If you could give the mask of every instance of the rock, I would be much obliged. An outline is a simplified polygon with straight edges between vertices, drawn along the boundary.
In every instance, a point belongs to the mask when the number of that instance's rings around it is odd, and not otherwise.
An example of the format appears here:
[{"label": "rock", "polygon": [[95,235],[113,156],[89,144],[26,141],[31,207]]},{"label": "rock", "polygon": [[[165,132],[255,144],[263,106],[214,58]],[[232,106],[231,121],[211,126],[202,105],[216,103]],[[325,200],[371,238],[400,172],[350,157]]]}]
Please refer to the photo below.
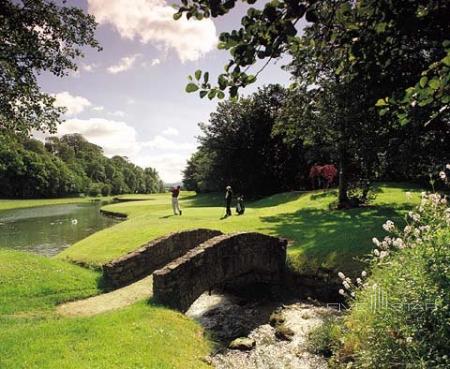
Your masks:
[{"label": "rock", "polygon": [[272,327],[276,327],[283,324],[285,321],[285,319],[281,311],[276,311],[272,313],[269,319],[269,322]]},{"label": "rock", "polygon": [[237,338],[230,343],[228,347],[233,350],[240,350],[247,351],[251,350],[255,347],[256,343],[255,340],[247,337],[239,337],[241,338]]},{"label": "rock", "polygon": [[289,341],[291,341],[295,333],[294,332],[292,329],[283,324],[279,324],[275,329],[275,336],[279,339]]}]

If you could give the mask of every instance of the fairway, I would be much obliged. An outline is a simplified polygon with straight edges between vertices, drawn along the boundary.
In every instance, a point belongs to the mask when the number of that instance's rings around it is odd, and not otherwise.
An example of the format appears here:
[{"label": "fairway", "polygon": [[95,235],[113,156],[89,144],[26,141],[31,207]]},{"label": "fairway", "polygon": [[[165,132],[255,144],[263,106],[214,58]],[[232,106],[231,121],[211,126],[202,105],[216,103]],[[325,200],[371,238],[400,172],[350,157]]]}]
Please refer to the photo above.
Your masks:
[{"label": "fairway", "polygon": [[[382,184],[377,187],[377,197],[372,206],[344,211],[329,210],[329,204],[336,199],[334,191],[304,193],[294,192],[278,194],[248,204],[244,215],[221,219],[224,213],[222,194],[208,194],[198,195],[188,192],[182,193],[181,204],[183,211],[183,216],[172,216],[168,193],[132,197],[141,201],[131,201],[105,206],[104,210],[128,215],[128,220],[93,235],[75,244],[56,257],[97,268],[103,264],[130,251],[151,240],[169,233],[186,229],[201,228],[217,229],[227,233],[242,231],[255,231],[289,239],[290,245],[288,250],[290,266],[299,273],[314,273],[320,268],[338,271],[352,272],[360,267],[360,262],[354,258],[363,256],[371,250],[371,237],[382,235],[381,226],[386,219],[398,220],[419,200],[418,190],[407,186],[391,184]],[[404,192],[412,192],[413,196],[409,200]]]}]

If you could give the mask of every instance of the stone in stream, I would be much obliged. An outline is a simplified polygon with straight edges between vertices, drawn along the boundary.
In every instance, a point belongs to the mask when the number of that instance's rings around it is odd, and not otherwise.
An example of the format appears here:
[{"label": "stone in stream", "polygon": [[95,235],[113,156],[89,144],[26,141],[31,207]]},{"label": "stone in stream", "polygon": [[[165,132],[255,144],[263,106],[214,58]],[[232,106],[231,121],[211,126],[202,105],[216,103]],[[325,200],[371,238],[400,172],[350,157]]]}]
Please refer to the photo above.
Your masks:
[{"label": "stone in stream", "polygon": [[236,350],[248,351],[253,349],[256,345],[256,341],[253,339],[246,337],[241,337],[233,340],[229,345],[229,349]]},{"label": "stone in stream", "polygon": [[293,337],[295,333],[292,329],[288,327],[284,324],[279,324],[281,325],[276,326],[275,331],[275,336],[279,339],[287,341],[292,341]]}]

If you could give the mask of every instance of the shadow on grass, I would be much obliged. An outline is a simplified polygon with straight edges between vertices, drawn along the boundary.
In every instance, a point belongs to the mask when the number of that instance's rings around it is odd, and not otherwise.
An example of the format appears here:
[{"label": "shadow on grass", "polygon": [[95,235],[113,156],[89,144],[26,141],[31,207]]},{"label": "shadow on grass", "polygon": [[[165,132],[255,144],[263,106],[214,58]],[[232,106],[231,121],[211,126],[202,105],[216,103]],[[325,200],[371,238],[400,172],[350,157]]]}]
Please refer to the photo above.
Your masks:
[{"label": "shadow on grass", "polygon": [[224,193],[214,192],[216,193],[204,193],[182,197],[181,200],[185,207],[211,207],[224,206],[225,201],[224,198]]},{"label": "shadow on grass", "polygon": [[335,270],[350,271],[361,268],[362,263],[354,258],[360,258],[371,252],[373,246],[371,239],[375,237],[383,237],[385,234],[381,226],[388,218],[401,225],[404,213],[412,207],[406,206],[378,206],[346,210],[346,211],[306,208],[293,213],[287,213],[271,216],[261,217],[262,222],[267,223],[271,231],[293,241],[293,245],[289,249],[290,256],[289,261],[294,271],[301,273],[302,271],[315,272],[320,268]]}]

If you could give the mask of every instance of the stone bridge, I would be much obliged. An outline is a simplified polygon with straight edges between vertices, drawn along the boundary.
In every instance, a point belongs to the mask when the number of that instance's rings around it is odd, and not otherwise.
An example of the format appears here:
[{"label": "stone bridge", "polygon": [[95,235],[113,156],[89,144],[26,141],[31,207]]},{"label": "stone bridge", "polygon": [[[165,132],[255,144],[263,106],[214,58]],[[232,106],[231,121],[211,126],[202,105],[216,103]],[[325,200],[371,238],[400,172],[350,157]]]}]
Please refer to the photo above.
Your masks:
[{"label": "stone bridge", "polygon": [[173,233],[163,237],[153,240],[134,251],[123,256],[107,264],[103,265],[103,275],[106,282],[113,287],[120,287],[134,282],[151,274],[156,270],[163,267],[205,241],[214,237],[223,234],[219,231],[206,229],[197,229]]},{"label": "stone bridge", "polygon": [[153,272],[153,293],[155,301],[175,309],[185,312],[194,301],[204,292],[231,282],[237,279],[246,283],[255,282],[271,284],[279,284],[283,275],[286,261],[286,240],[257,233],[235,233],[237,234],[220,235],[206,241],[197,246],[159,270]]}]

